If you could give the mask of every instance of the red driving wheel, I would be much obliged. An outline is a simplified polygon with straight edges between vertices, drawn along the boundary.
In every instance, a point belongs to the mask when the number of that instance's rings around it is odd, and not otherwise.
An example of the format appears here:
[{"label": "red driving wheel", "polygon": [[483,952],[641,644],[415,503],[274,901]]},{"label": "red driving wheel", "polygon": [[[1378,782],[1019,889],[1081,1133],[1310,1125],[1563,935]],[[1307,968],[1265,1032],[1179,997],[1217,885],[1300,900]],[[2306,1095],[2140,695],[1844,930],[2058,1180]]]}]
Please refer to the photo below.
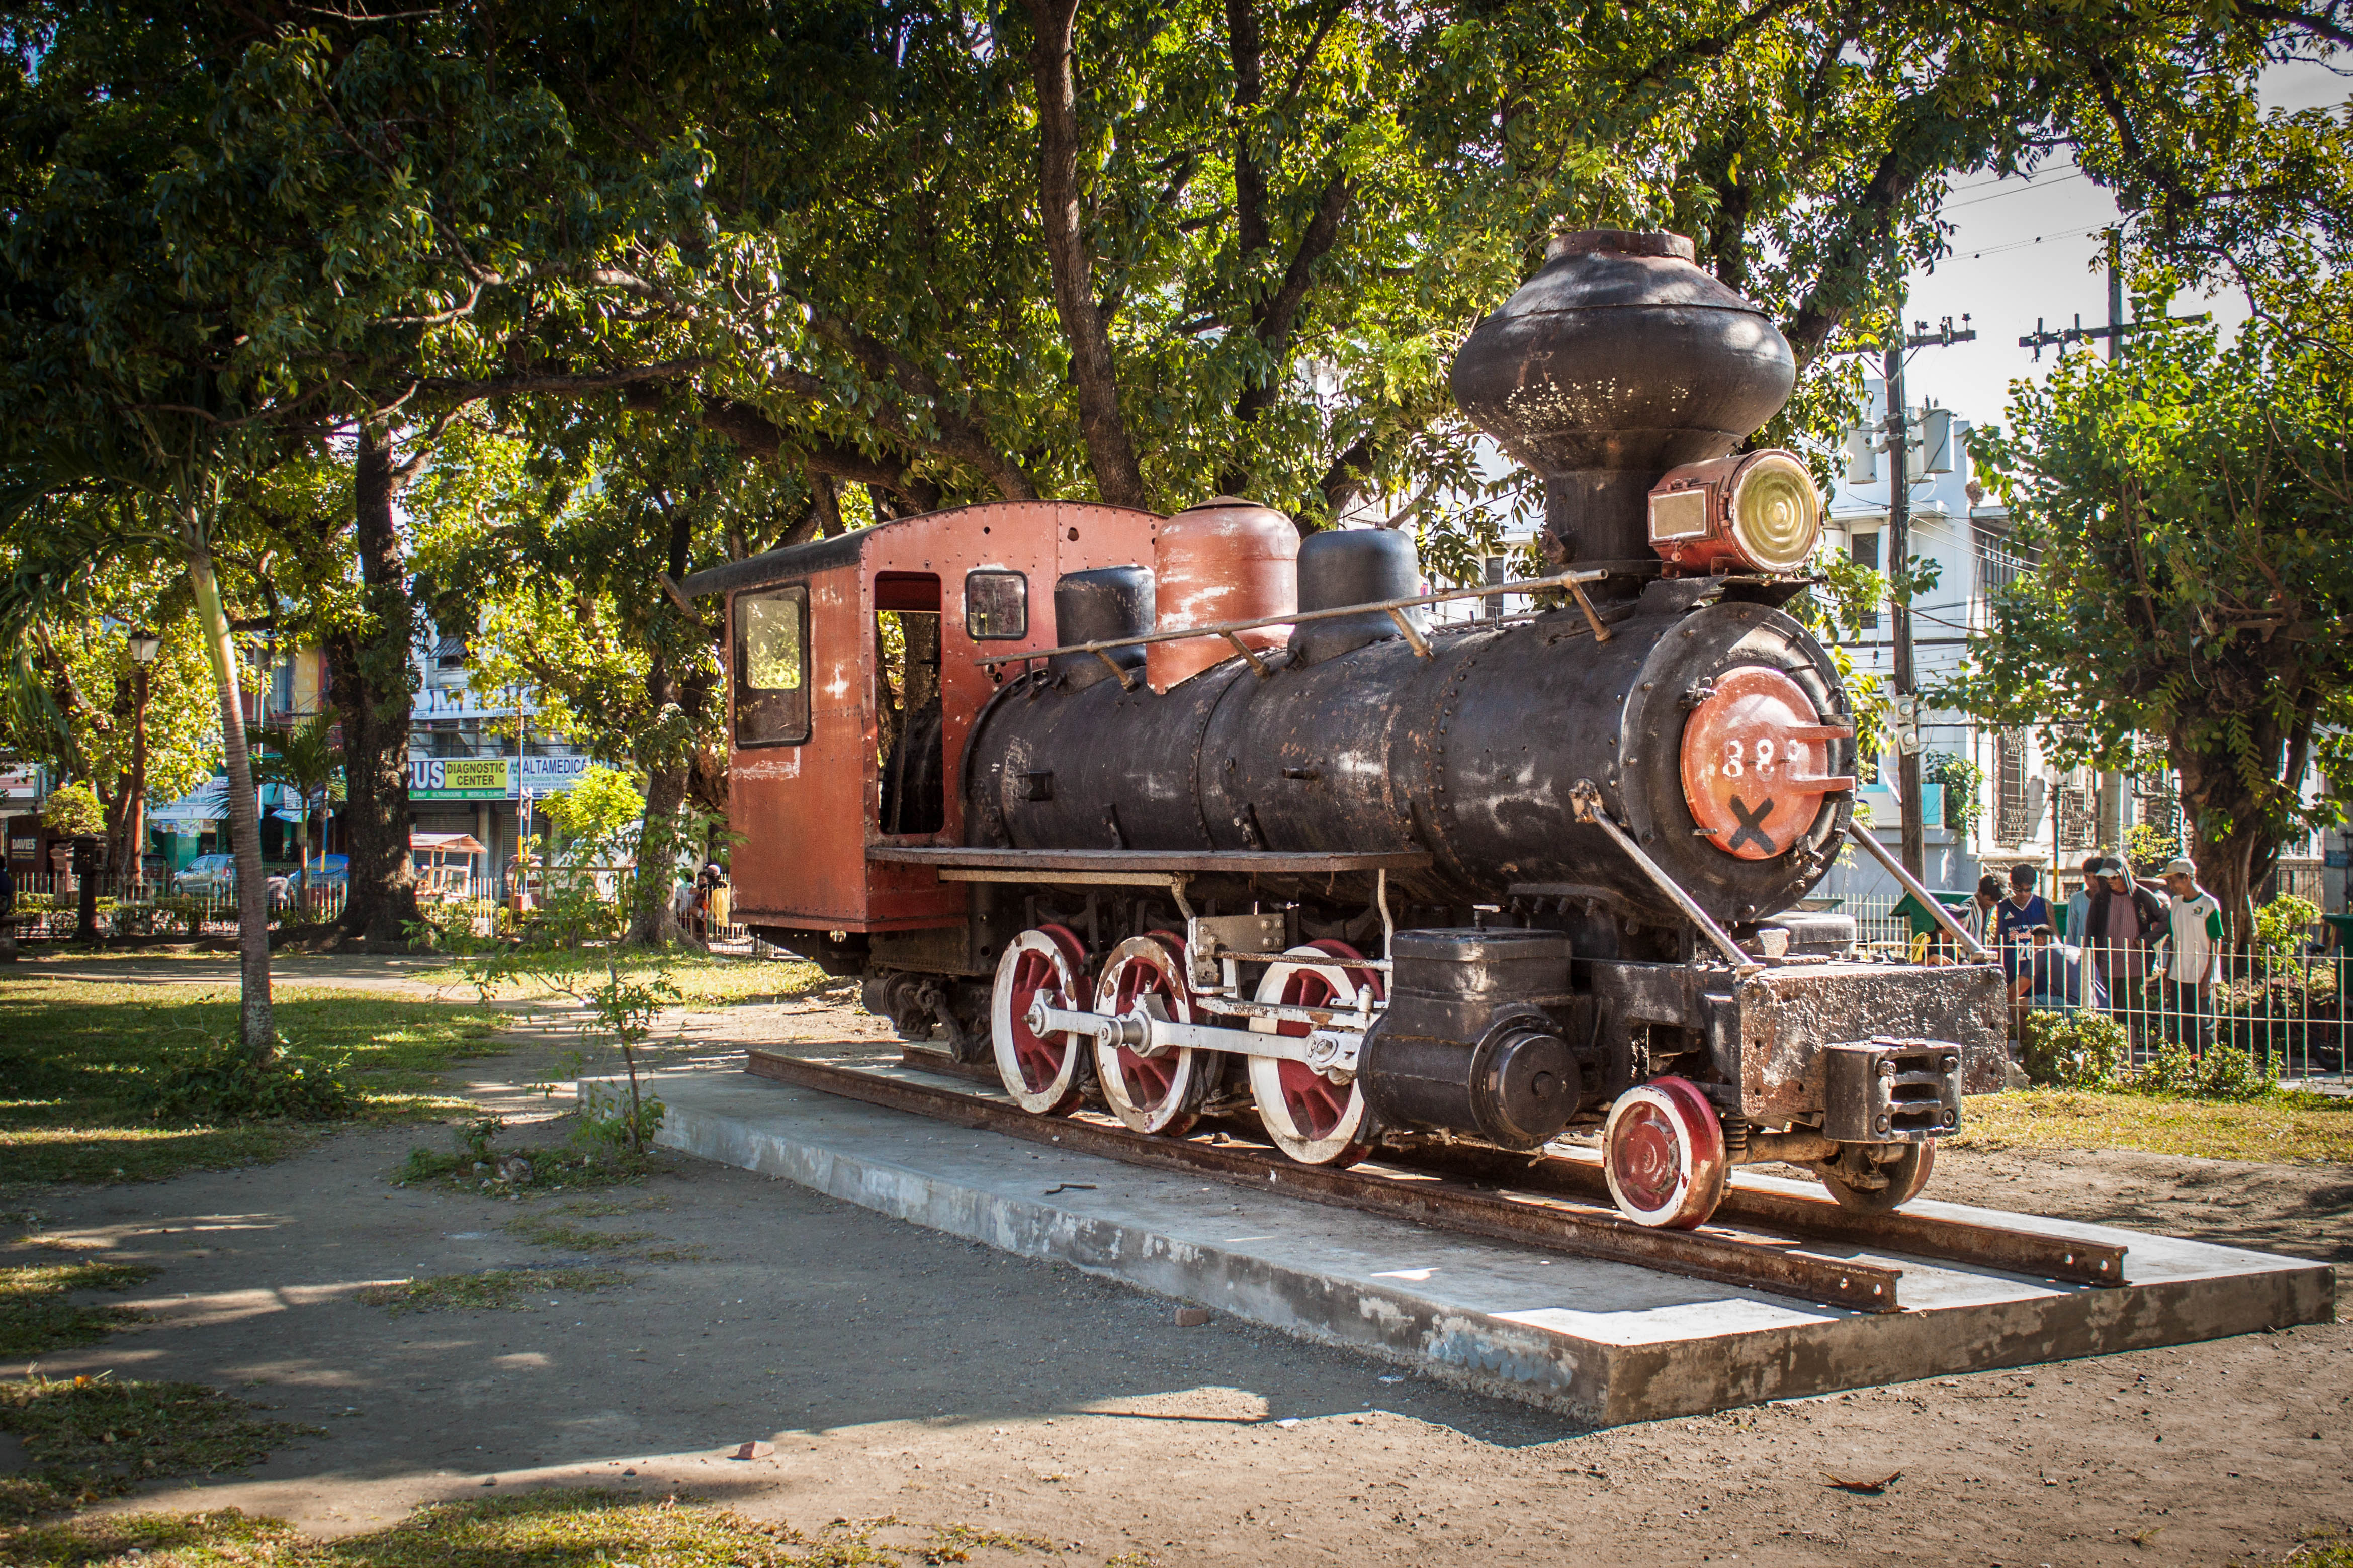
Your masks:
[{"label": "red driving wheel", "polygon": [[[1183,1048],[1146,1058],[1126,1046],[1113,1047],[1099,1040],[1094,1047],[1097,1076],[1109,1107],[1130,1129],[1148,1134],[1182,1136],[1195,1126],[1222,1060],[1217,1052]],[[1163,1016],[1175,1022],[1191,1022],[1192,1009],[1184,971],[1182,939],[1171,932],[1157,931],[1122,942],[1107,956],[1096,991],[1095,1011],[1113,1016],[1124,1016],[1147,996],[1157,998]]]},{"label": "red driving wheel", "polygon": [[1695,1085],[1671,1075],[1631,1089],[1614,1102],[1604,1129],[1605,1173],[1619,1211],[1644,1226],[1688,1229],[1704,1223],[1721,1202],[1729,1171],[1721,1126],[1714,1107]]},{"label": "red driving wheel", "polygon": [[1050,925],[1021,932],[1006,948],[999,963],[991,1003],[992,1038],[1000,1078],[1008,1094],[1027,1111],[1060,1116],[1076,1109],[1082,1100],[1092,1062],[1091,1042],[1060,1031],[1034,1032],[1027,1023],[1030,1006],[1042,997],[1049,1005],[1068,1010],[1085,1006],[1084,948],[1075,934],[1063,926]]},{"label": "red driving wheel", "polygon": [[[1348,1165],[1369,1156],[1378,1137],[1357,1083],[1338,1084],[1304,1062],[1252,1057],[1249,1071],[1253,1097],[1270,1137],[1288,1156],[1305,1163]],[[1378,972],[1360,967],[1364,955],[1345,942],[1324,939],[1287,950],[1284,963],[1270,965],[1257,993],[1256,1000],[1312,1007],[1353,1008],[1363,994],[1377,1000],[1383,995]],[[1252,1031],[1304,1038],[1310,1027],[1302,1021],[1251,1019]]]}]

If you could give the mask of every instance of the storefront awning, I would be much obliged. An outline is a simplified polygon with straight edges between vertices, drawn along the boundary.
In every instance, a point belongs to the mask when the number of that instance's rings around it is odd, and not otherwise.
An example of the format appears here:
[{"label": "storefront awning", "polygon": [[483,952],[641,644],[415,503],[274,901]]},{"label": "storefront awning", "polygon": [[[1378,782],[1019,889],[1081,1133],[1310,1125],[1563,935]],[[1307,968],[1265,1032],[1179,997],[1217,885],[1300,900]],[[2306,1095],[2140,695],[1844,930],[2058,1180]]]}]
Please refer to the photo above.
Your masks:
[{"label": "storefront awning", "polygon": [[413,831],[410,837],[411,853],[429,853],[475,855],[487,853],[486,847],[468,833]]}]

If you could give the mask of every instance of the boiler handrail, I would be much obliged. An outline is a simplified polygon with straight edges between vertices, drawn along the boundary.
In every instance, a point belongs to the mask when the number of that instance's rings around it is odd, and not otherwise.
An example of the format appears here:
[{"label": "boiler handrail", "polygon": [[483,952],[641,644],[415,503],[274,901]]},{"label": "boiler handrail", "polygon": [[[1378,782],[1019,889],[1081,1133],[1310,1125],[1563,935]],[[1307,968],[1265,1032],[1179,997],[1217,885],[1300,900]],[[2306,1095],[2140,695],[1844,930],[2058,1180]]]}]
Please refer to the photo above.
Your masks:
[{"label": "boiler handrail", "polygon": [[1237,632],[1377,612],[1393,612],[1466,599],[1566,588],[1584,613],[1598,642],[1611,637],[1583,592],[1582,585],[1611,574],[1604,569],[1566,572],[1546,577],[1451,590],[1440,593],[1377,601],[1315,611],[1299,611],[1186,628],[1176,628],[1042,649],[989,655],[974,661],[984,667],[1071,654],[1102,654],[1111,649],[1210,637],[1229,637]]}]

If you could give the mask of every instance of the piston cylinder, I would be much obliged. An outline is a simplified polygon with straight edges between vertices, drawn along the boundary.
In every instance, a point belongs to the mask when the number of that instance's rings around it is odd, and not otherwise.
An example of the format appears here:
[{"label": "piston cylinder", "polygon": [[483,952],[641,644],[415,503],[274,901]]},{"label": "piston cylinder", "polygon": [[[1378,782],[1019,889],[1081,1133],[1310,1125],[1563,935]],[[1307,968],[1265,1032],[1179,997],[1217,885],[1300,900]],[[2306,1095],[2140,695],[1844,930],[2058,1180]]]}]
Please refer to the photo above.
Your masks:
[{"label": "piston cylinder", "polygon": [[1384,1125],[1404,1129],[1439,1129],[1472,1134],[1506,1149],[1535,1149],[1563,1129],[1587,1097],[1588,1068],[1560,1034],[1569,1019],[1590,1016],[1570,989],[1571,941],[1559,931],[1514,929],[1435,929],[1398,932],[1392,946],[1394,984],[1388,1008],[1365,1042],[1357,1074],[1368,1104]]},{"label": "piston cylinder", "polygon": [[[1294,613],[1298,604],[1297,560],[1301,542],[1293,521],[1279,510],[1240,498],[1220,497],[1177,513],[1159,527],[1155,546],[1156,629],[1164,631]],[[1221,636],[1152,644],[1146,652],[1146,683],[1157,694],[1237,656],[1232,643]],[[1257,651],[1282,647],[1291,628],[1277,625],[1239,634],[1241,642]]]}]

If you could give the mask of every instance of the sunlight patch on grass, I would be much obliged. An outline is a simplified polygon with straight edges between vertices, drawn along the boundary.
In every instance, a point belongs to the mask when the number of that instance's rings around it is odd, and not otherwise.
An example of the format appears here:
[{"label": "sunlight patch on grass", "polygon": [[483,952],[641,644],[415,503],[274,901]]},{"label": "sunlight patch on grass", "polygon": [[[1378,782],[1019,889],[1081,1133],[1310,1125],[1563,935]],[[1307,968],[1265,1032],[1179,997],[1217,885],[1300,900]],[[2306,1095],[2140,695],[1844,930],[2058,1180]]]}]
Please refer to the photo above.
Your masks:
[{"label": "sunlight patch on grass", "polygon": [[[240,1473],[292,1437],[326,1436],[322,1429],[266,1419],[259,1406],[194,1384],[122,1382],[90,1377],[0,1382],[0,1429],[16,1433],[25,1449],[27,1471],[0,1499],[0,1517],[23,1517],[121,1493],[142,1482],[195,1474]],[[16,1562],[7,1537],[0,1534],[0,1562]]]},{"label": "sunlight patch on grass", "polygon": [[1951,1142],[1959,1147],[2111,1149],[2259,1163],[2353,1163],[2353,1100],[2307,1092],[2285,1092],[2246,1102],[2206,1101],[2071,1089],[2039,1088],[1969,1099],[1960,1131]]},{"label": "sunlight patch on grass", "polygon": [[121,1307],[79,1305],[68,1299],[77,1290],[124,1291],[159,1272],[148,1266],[82,1262],[0,1268],[0,1355],[31,1355],[95,1342],[117,1326],[141,1321],[140,1314]]},{"label": "sunlight patch on grass", "polygon": [[[281,1121],[231,1122],[191,1127],[159,1126],[147,1106],[154,1085],[174,1068],[198,1058],[214,1041],[235,1037],[238,1004],[235,986],[163,986],[30,978],[0,978],[0,1080],[10,1091],[0,1106],[0,1188],[47,1182],[101,1183],[160,1179],[189,1169],[220,1169],[283,1157],[306,1145],[318,1124]],[[329,986],[283,985],[276,991],[275,1020],[293,1056],[333,1068],[355,1093],[362,1120],[392,1122],[439,1117],[465,1103],[440,1092],[440,1074],[451,1062],[493,1053],[503,1016],[470,1005],[410,1000]]]}]

